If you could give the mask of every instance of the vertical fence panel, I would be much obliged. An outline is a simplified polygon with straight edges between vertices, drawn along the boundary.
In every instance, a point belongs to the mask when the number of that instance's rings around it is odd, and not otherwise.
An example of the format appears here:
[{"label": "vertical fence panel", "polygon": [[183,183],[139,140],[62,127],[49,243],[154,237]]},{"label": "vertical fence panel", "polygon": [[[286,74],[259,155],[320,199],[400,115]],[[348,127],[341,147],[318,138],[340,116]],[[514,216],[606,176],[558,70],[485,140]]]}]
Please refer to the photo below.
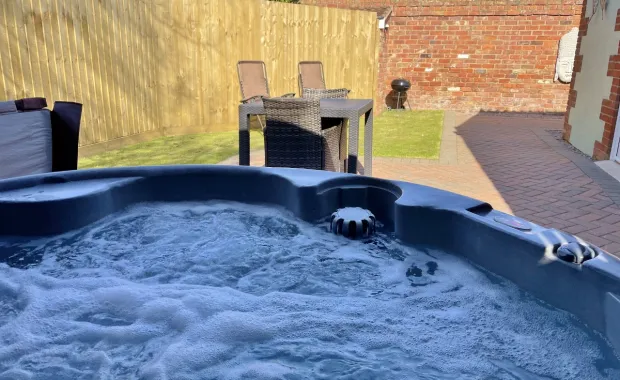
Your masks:
[{"label": "vertical fence panel", "polygon": [[114,0],[102,0],[104,1],[94,0],[97,7],[96,13],[99,18],[98,39],[99,43],[97,47],[101,62],[102,87],[104,94],[107,113],[107,117],[103,126],[106,137],[106,141],[112,140],[118,136],[116,129],[119,121],[118,116],[121,111],[113,90],[113,75],[111,71],[113,68],[113,59],[117,60],[120,59],[113,54],[111,41],[113,28],[112,29],[109,14],[109,2]]},{"label": "vertical fence panel", "polygon": [[[85,64],[90,68],[89,79],[91,81],[94,95],[84,105],[92,110],[91,119],[84,119],[83,125],[82,129],[93,129],[93,140],[88,143],[92,143],[108,141],[106,125],[109,119],[108,109],[106,101],[108,95],[104,95],[105,90],[103,86],[104,82],[102,71],[102,65],[103,59],[99,50],[100,38],[100,17],[95,11],[95,0],[84,1],[87,26],[83,29],[88,35],[88,47],[90,55],[86,55],[88,63]],[[82,138],[83,133],[80,133],[80,141]],[[84,113],[85,118],[88,113]],[[52,75],[52,70],[49,75]]]},{"label": "vertical fence panel", "polygon": [[5,29],[6,40],[8,43],[3,50],[7,50],[9,59],[8,62],[13,74],[12,78],[9,79],[14,83],[13,92],[16,96],[24,96],[27,92],[27,85],[24,80],[24,76],[19,49],[20,42],[17,32],[19,25],[17,10],[19,6],[18,2],[9,1],[5,2],[3,11],[7,13],[9,17],[5,16]]},{"label": "vertical fence panel", "polygon": [[[8,49],[5,48],[0,50],[0,75],[0,96],[12,97],[12,84],[9,80],[8,76],[1,73],[11,73],[8,63],[10,60]],[[0,2],[0,46],[8,46],[9,41],[8,39],[7,32],[6,17],[7,13],[6,9],[9,4],[6,2]]]}]

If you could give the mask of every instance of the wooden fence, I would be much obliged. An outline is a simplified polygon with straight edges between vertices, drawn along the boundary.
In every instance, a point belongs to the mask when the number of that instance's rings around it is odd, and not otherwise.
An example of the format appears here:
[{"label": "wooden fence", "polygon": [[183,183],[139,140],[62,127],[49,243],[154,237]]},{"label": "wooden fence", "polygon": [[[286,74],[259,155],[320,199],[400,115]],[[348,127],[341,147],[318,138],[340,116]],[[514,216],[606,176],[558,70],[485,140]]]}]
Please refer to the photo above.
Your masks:
[{"label": "wooden fence", "polygon": [[302,60],[323,60],[328,86],[352,88],[351,97],[373,98],[376,90],[378,33],[375,13],[250,0],[1,0],[0,8],[0,100],[43,95],[50,101],[59,100],[76,101],[85,104],[80,146],[86,146],[151,132],[173,134],[235,128],[240,94],[236,69],[237,60],[261,59],[266,62],[272,95],[297,91],[297,63]]}]

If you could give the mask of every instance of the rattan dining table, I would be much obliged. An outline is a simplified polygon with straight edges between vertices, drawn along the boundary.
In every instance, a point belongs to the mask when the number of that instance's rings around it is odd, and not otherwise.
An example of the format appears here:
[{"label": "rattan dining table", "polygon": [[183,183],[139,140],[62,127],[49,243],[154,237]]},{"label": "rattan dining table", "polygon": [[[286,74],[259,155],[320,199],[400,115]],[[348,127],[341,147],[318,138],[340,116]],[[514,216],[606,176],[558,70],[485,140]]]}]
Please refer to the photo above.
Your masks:
[{"label": "rattan dining table", "polygon": [[[364,162],[361,174],[368,176],[372,176],[372,149],[373,115],[373,99],[321,99],[320,107],[321,117],[328,118],[337,118],[348,119],[349,123],[348,153],[347,168],[347,173],[357,173],[358,153],[360,122],[360,117],[365,116],[364,131]],[[265,115],[264,107],[262,101],[239,105],[239,164],[247,166],[250,164],[250,149],[249,120],[251,115]]]}]

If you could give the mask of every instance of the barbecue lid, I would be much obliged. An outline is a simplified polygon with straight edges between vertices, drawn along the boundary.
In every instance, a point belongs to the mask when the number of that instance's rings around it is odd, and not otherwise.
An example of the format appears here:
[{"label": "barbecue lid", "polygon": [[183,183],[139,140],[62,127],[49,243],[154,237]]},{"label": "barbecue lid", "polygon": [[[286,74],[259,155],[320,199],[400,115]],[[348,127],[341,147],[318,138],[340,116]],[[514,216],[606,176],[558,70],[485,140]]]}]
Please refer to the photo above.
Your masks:
[{"label": "barbecue lid", "polygon": [[398,91],[407,91],[411,86],[411,82],[403,78],[397,78],[399,79],[395,79],[391,82],[391,86],[393,90]]}]

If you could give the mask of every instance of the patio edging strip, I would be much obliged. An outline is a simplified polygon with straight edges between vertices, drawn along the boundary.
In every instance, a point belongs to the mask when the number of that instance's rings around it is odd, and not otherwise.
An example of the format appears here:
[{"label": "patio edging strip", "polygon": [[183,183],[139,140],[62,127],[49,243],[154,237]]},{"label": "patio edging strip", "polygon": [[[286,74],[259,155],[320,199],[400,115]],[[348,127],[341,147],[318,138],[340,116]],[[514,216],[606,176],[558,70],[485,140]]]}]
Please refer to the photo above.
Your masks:
[{"label": "patio edging strip", "polygon": [[456,121],[456,114],[454,111],[444,110],[444,118],[442,130],[442,135],[440,143],[440,150],[438,163],[450,165],[458,164],[457,144]]}]

